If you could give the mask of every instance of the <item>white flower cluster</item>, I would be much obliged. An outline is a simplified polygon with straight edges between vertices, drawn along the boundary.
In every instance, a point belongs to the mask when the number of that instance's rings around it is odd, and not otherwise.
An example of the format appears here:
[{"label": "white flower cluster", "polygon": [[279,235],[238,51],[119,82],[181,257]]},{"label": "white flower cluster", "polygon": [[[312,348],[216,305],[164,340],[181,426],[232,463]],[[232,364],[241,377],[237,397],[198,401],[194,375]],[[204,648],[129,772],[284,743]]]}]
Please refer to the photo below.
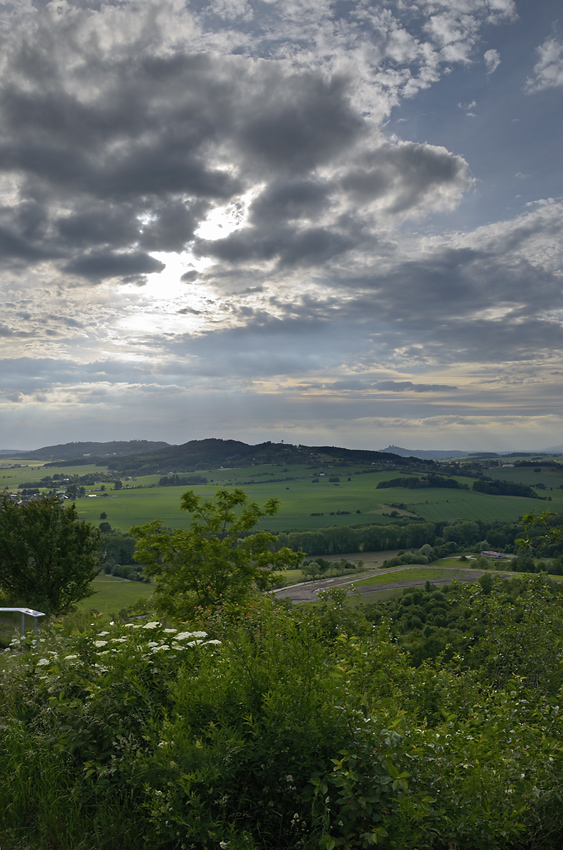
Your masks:
[{"label": "white flower cluster", "polygon": [[[207,632],[198,630],[180,632],[174,628],[166,627],[157,620],[144,623],[110,624],[109,628],[97,632],[94,623],[89,635],[66,637],[59,634],[50,638],[46,636],[40,640],[38,646],[32,645],[31,660],[36,668],[51,668],[42,672],[51,674],[62,667],[78,664],[82,662],[90,664],[102,671],[106,671],[114,658],[116,660],[125,652],[132,653],[135,657],[151,663],[157,653],[161,655],[168,654],[169,658],[178,657],[194,646],[219,646],[221,641],[214,639],[207,639]],[[47,649],[45,643],[57,649]],[[96,658],[101,662],[103,656],[103,664],[97,663]]]}]

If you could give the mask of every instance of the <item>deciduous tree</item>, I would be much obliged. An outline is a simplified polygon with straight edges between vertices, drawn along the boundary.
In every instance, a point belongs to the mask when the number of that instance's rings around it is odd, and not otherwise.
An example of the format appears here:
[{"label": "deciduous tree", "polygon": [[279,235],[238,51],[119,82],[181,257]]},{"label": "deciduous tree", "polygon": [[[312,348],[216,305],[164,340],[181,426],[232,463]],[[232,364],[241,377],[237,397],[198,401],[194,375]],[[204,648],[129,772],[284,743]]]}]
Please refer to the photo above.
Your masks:
[{"label": "deciduous tree", "polygon": [[9,497],[3,497],[0,503],[0,589],[14,603],[36,608],[48,614],[60,614],[71,610],[77,601],[92,594],[91,583],[98,571],[99,557],[99,532],[89,524],[78,519],[75,505],[62,505],[58,497],[53,496],[22,504],[15,504]]},{"label": "deciduous tree", "polygon": [[182,495],[181,509],[191,512],[192,517],[189,529],[170,530],[157,520],[131,529],[131,534],[139,540],[133,557],[146,567],[146,573],[155,579],[157,599],[164,612],[182,617],[196,606],[214,606],[227,601],[242,601],[253,588],[266,589],[276,581],[274,570],[298,565],[303,556],[285,547],[276,552],[271,551],[276,540],[272,533],[265,531],[249,534],[263,517],[275,515],[279,507],[279,500],[269,499],[262,508],[256,503],[249,503],[247,495],[240,489],[217,491],[214,501],[205,501],[191,490]]}]

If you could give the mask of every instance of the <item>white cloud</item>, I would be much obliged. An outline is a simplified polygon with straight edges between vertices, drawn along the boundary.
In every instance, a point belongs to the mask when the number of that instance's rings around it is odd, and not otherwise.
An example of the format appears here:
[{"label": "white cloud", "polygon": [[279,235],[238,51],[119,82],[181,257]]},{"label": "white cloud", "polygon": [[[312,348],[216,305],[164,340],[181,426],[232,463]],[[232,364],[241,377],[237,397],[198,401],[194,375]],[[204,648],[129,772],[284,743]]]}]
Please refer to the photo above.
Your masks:
[{"label": "white cloud", "polygon": [[484,59],[486,67],[487,73],[490,74],[494,72],[499,66],[501,61],[499,51],[495,49],[488,49],[484,54]]},{"label": "white cloud", "polygon": [[528,94],[551,88],[563,86],[563,44],[554,37],[550,37],[543,42],[538,49],[539,59],[533,70],[533,75],[526,80],[525,90]]}]

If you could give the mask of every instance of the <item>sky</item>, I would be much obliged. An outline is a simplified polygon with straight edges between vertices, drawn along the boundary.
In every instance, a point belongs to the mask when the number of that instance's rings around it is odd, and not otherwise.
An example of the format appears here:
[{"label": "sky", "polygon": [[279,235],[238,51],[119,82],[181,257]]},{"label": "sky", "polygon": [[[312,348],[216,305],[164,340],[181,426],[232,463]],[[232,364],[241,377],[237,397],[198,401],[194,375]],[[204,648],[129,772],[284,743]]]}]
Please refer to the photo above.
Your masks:
[{"label": "sky", "polygon": [[31,449],[70,441],[148,439],[179,443],[209,437],[381,449],[390,444],[411,448],[508,451],[533,450],[562,444],[563,436],[563,19],[559,0],[57,0],[4,0],[0,7],[0,449]]}]

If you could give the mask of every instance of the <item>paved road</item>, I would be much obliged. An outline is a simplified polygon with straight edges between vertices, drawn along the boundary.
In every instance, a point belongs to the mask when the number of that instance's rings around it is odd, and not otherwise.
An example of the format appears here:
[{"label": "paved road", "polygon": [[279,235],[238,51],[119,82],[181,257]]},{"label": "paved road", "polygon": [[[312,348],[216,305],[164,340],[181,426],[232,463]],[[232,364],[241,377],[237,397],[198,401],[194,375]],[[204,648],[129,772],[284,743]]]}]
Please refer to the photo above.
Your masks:
[{"label": "paved road", "polygon": [[[319,590],[329,590],[331,587],[356,585],[356,591],[360,593],[368,593],[386,591],[411,586],[424,586],[427,581],[423,579],[414,581],[410,580],[397,581],[369,586],[356,584],[360,580],[382,575],[383,569],[379,568],[374,570],[362,572],[354,577],[344,576],[302,583],[278,589],[273,592],[278,599],[290,598],[295,603],[316,601]],[[476,581],[485,571],[458,567],[442,567],[456,573],[455,580],[468,581]],[[416,565],[412,564],[386,569],[385,574],[404,571],[409,568],[424,569],[425,565]],[[431,579],[432,584],[447,584],[454,579]],[[436,569],[436,565],[428,565],[428,569]]]}]

